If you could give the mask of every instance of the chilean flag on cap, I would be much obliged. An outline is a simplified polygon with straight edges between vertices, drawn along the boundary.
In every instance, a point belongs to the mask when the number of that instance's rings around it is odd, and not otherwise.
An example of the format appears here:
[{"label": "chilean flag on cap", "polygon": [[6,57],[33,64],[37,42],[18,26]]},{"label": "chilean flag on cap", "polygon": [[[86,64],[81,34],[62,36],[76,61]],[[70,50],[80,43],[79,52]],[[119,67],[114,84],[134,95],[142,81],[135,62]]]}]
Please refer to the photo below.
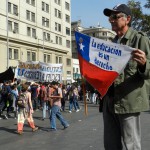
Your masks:
[{"label": "chilean flag on cap", "polygon": [[75,34],[76,42],[77,46],[78,54],[80,69],[82,76],[97,90],[98,90],[102,97],[106,94],[108,89],[116,78],[122,72],[130,58],[131,58],[131,53],[133,49],[133,48],[127,46],[114,43],[106,41],[96,38],[85,35],[76,31]]}]

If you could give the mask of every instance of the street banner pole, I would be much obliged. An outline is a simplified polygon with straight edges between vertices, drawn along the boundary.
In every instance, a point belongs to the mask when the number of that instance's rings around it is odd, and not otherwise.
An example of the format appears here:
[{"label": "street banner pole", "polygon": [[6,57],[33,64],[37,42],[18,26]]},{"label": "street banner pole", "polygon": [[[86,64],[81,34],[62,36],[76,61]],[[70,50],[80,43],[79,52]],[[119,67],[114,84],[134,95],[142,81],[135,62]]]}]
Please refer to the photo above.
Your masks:
[{"label": "street banner pole", "polygon": [[85,80],[82,75],[82,83],[83,97],[84,103],[85,115],[87,116],[88,115],[88,111],[86,97],[86,91],[85,84]]}]

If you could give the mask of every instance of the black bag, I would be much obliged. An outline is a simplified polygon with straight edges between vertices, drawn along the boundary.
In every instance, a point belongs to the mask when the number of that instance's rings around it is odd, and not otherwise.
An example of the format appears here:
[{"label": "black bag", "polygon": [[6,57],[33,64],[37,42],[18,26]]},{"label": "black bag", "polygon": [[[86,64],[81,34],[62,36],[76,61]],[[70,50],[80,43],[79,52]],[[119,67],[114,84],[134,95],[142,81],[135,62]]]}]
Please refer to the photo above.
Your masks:
[{"label": "black bag", "polygon": [[14,94],[13,93],[9,93],[7,97],[8,101],[13,101],[14,98]]},{"label": "black bag", "polygon": [[17,106],[21,108],[26,108],[27,104],[27,100],[26,95],[25,93],[20,93],[20,94],[17,100]]}]

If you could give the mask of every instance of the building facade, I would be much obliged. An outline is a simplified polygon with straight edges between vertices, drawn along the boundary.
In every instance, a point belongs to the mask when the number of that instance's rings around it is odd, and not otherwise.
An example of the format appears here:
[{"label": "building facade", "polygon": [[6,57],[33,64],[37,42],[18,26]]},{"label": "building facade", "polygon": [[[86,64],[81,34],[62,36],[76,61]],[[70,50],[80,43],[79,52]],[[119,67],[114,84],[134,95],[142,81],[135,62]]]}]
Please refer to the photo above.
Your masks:
[{"label": "building facade", "polygon": [[1,0],[0,3],[0,52],[1,52],[0,57],[0,72],[4,71],[10,66],[14,67],[18,66],[19,61],[23,62],[30,61],[38,61],[48,63],[58,63],[63,64],[63,83],[71,82],[72,78],[72,63],[71,40],[71,7],[70,0]]},{"label": "building facade", "polygon": [[76,80],[81,78],[80,69],[79,64],[77,51],[77,47],[75,39],[75,35],[74,34],[75,30],[78,30],[80,32],[88,35],[94,37],[108,41],[112,41],[112,40],[116,34],[115,32],[109,29],[105,28],[102,27],[98,25],[99,26],[95,27],[92,26],[88,28],[82,27],[81,22],[81,20],[76,21],[71,23],[71,27],[72,43],[72,50],[73,66],[73,81],[77,81]]}]

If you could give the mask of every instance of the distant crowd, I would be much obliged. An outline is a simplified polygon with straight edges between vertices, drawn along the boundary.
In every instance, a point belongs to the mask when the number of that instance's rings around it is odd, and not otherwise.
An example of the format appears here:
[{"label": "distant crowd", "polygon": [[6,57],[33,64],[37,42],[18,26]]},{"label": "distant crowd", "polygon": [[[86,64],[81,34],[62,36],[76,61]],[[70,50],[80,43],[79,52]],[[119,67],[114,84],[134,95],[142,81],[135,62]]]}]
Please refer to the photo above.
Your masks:
[{"label": "distant crowd", "polygon": [[[21,134],[22,134],[23,126],[25,120],[27,119],[29,124],[32,129],[37,130],[37,129],[33,123],[34,123],[32,116],[33,111],[41,111],[41,120],[44,121],[46,117],[50,118],[52,123],[51,127],[52,126],[55,125],[54,129],[56,130],[55,120],[53,119],[58,118],[63,126],[64,123],[64,127],[68,127],[69,125],[67,122],[63,123],[64,119],[61,114],[60,112],[63,111],[70,113],[75,112],[79,112],[81,108],[79,104],[79,101],[83,101],[83,94],[82,85],[70,84],[65,85],[54,81],[50,83],[48,82],[27,82],[23,84],[22,85],[21,80],[17,79],[13,82],[11,81],[7,81],[5,82],[0,84],[0,119],[7,119],[12,118],[17,119],[18,124],[18,128],[21,128],[21,132],[17,131]],[[86,88],[86,94],[85,92],[86,100],[94,104],[99,104],[100,102],[100,95],[97,91],[92,88]],[[23,106],[20,106],[18,102],[20,98],[22,95],[22,93],[25,93],[28,105],[26,108],[20,108]],[[68,108],[66,108],[66,102],[70,103],[69,104]],[[102,107],[100,107],[100,112],[102,111]],[[58,109],[54,108],[56,105]],[[56,87],[54,83],[58,85]],[[47,112],[48,112],[48,116],[47,117]]]},{"label": "distant crowd", "polygon": [[[0,119],[7,119],[10,117],[12,118],[13,116],[16,120],[17,116],[16,115],[17,113],[16,100],[21,92],[22,88],[21,80],[17,80],[13,82],[11,81],[7,81],[5,82],[0,84]],[[50,105],[49,96],[51,91],[50,89],[52,88],[51,83],[47,82],[25,82],[27,83],[24,83],[29,85],[28,91],[32,92],[31,93],[31,98],[34,111],[43,110],[43,108],[46,108],[45,112],[49,107]],[[73,84],[69,84],[65,85],[59,83],[59,88],[63,89],[62,90],[61,107],[61,111],[66,111],[66,101],[69,101],[69,109],[68,107],[70,114],[72,111],[74,106],[74,109],[77,113],[80,109],[80,107],[78,101],[83,101],[83,94],[82,87],[79,85],[77,86]],[[86,99],[92,103],[99,104],[100,99],[100,95],[99,94],[96,90],[92,89],[93,90],[86,90]],[[43,114],[42,118],[44,121],[45,116]],[[4,115],[4,113],[6,109],[6,113]],[[43,104],[43,102],[45,102],[44,105]],[[45,104],[45,107],[42,106],[44,106]]]}]

